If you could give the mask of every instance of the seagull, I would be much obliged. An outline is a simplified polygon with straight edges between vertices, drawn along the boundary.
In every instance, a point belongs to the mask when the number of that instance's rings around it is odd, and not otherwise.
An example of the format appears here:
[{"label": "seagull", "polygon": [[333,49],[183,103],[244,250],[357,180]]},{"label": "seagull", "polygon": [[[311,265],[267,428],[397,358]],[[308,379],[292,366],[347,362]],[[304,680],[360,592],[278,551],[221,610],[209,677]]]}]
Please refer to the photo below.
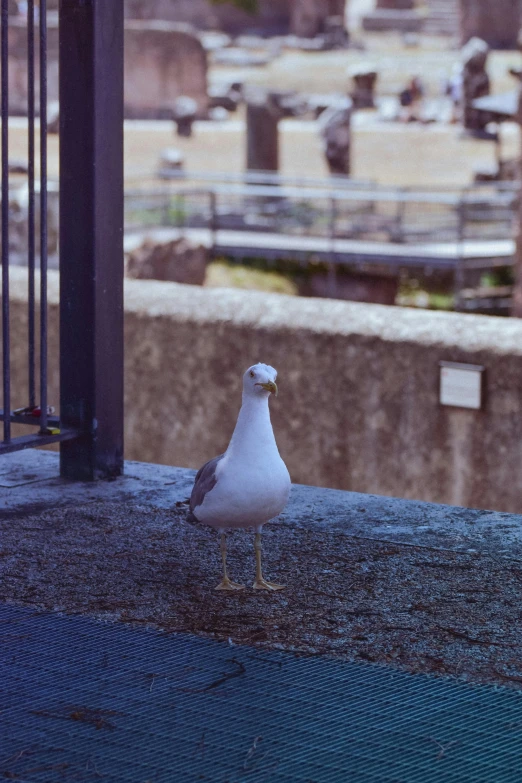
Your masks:
[{"label": "seagull", "polygon": [[228,577],[226,561],[226,529],[255,528],[254,548],[256,559],[256,577],[252,588],[276,591],[285,587],[263,579],[261,561],[261,535],[263,525],[281,513],[288,500],[291,484],[290,476],[277,448],[269,413],[269,398],[272,393],[277,396],[276,369],[265,364],[259,363],[247,369],[243,377],[242,405],[232,437],[226,451],[203,465],[197,473],[189,504],[190,512],[197,521],[212,526],[220,532],[220,545],[223,567],[223,579],[214,589],[232,591],[245,589],[243,585],[234,582]]}]

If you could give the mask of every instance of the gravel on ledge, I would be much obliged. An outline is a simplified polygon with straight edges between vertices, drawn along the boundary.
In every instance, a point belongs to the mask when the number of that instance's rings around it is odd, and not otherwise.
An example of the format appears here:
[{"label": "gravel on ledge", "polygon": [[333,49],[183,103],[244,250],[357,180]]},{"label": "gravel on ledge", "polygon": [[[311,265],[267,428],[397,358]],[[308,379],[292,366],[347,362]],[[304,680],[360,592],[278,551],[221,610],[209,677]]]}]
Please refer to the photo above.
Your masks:
[{"label": "gravel on ledge", "polygon": [[265,576],[288,587],[278,594],[252,591],[254,572],[253,535],[245,530],[229,535],[229,567],[232,578],[247,585],[245,592],[229,594],[212,590],[220,578],[220,560],[217,534],[209,528],[186,521],[186,501],[178,500],[169,508],[136,498],[59,505],[12,518],[8,513],[0,521],[0,601],[162,629],[168,632],[182,631],[242,644],[398,666],[409,671],[452,675],[469,681],[496,683],[522,689],[522,655],[521,620],[522,562],[497,556],[493,551],[462,551],[363,538],[334,525],[329,528],[327,511],[321,525],[299,525],[287,517],[266,527],[263,535]]}]

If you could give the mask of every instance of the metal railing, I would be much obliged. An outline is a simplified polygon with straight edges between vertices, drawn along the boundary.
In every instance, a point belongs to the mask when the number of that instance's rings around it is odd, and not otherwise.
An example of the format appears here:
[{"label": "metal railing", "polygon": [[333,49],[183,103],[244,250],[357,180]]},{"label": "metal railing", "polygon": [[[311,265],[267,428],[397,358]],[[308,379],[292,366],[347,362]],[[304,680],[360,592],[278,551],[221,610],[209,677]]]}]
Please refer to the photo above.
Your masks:
[{"label": "metal railing", "polygon": [[350,187],[349,181],[341,187],[324,181],[295,184],[281,179],[279,184],[260,178],[259,183],[227,181],[200,186],[179,183],[157,188],[134,188],[126,192],[126,226],[128,230],[152,227],[164,227],[220,230],[282,234],[298,237],[322,237],[404,245],[415,243],[462,243],[468,241],[500,240],[513,235],[517,213],[518,191],[512,188],[479,187],[460,189],[389,188],[366,183]]},{"label": "metal railing", "polygon": [[[216,175],[187,173],[167,186],[129,189],[126,194],[126,226],[130,235],[127,250],[133,249],[142,234],[158,227],[161,237],[182,236],[209,249],[211,255],[241,261],[248,258],[261,258],[268,263],[296,263],[303,266],[319,262],[327,264],[330,296],[336,296],[338,271],[341,267],[390,276],[440,273],[453,278],[455,310],[465,309],[466,286],[480,274],[513,266],[518,215],[519,187],[515,184],[489,184],[462,189],[385,187],[363,182],[315,180],[298,181],[271,174],[223,175],[221,182]],[[206,181],[205,185],[194,184],[200,179]]]},{"label": "metal railing", "polygon": [[[59,13],[60,179],[60,357],[60,398],[58,411],[48,406],[48,313],[47,290],[48,242],[47,156],[47,0],[27,0],[27,177],[28,187],[27,294],[27,390],[11,389],[11,334],[9,252],[10,219],[9,190],[9,0],[0,0],[1,132],[2,385],[3,393],[1,454],[60,441],[62,476],[89,479],[121,473],[123,461],[123,0],[61,0]],[[35,192],[39,189],[39,253],[37,257]],[[39,184],[36,180],[36,116],[39,120]],[[13,436],[13,424],[36,427],[30,434]],[[59,357],[52,357],[54,367]]]},{"label": "metal railing", "polygon": [[[59,431],[58,419],[49,415],[47,400],[47,168],[47,51],[46,0],[40,0],[38,27],[39,34],[40,202],[40,310],[39,401],[37,405],[36,378],[36,333],[35,172],[35,9],[34,0],[29,0],[27,6],[27,62],[28,172],[28,238],[27,257],[28,279],[28,387],[25,405],[13,408],[11,403],[10,348],[9,274],[10,211],[9,206],[9,97],[8,1],[1,0],[1,190],[2,328],[3,408],[0,414],[3,424],[3,441],[0,445],[0,453],[16,450],[37,443],[48,443],[68,438],[71,433]],[[23,436],[15,438],[11,436],[12,423],[38,425],[38,436]]]}]

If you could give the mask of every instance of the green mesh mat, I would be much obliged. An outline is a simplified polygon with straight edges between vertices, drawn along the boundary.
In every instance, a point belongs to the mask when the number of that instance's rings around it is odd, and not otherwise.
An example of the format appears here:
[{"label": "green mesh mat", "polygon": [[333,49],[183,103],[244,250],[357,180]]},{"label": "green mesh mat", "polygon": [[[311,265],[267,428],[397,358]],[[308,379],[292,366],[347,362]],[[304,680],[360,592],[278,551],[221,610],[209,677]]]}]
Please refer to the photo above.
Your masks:
[{"label": "green mesh mat", "polygon": [[0,606],[0,779],[31,782],[84,781],[148,783],[351,783],[519,783],[522,779],[522,694],[500,688],[468,685],[450,679],[408,674],[371,664],[349,663],[238,647],[181,634],[172,635],[6,606]]}]

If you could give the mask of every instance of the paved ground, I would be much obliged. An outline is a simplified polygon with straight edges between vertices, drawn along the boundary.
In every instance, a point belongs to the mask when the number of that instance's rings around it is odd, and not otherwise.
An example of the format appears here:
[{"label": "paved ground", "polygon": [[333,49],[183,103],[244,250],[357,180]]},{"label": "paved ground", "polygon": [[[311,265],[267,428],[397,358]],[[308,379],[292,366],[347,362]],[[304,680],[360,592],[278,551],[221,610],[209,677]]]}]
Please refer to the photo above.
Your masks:
[{"label": "paved ground", "polygon": [[[459,127],[442,124],[426,126],[379,121],[371,114],[354,122],[352,162],[352,176],[357,179],[372,180],[384,185],[401,186],[467,187],[471,184],[475,170],[494,167],[495,151],[492,143],[462,137]],[[125,132],[125,174],[127,187],[154,183],[161,153],[164,149],[174,147],[184,154],[186,171],[220,173],[242,173],[246,156],[244,120],[235,118],[225,122],[197,122],[192,139],[180,138],[174,135],[171,122],[127,122]],[[287,176],[327,177],[328,172],[317,127],[314,122],[285,120],[280,123],[281,172]],[[10,147],[13,158],[26,159],[27,137],[24,119],[14,118],[10,122],[11,138]],[[507,159],[519,153],[518,129],[508,125],[504,132],[504,155]],[[58,173],[58,148],[55,137],[50,137],[48,164],[50,178],[56,178]]]}]

